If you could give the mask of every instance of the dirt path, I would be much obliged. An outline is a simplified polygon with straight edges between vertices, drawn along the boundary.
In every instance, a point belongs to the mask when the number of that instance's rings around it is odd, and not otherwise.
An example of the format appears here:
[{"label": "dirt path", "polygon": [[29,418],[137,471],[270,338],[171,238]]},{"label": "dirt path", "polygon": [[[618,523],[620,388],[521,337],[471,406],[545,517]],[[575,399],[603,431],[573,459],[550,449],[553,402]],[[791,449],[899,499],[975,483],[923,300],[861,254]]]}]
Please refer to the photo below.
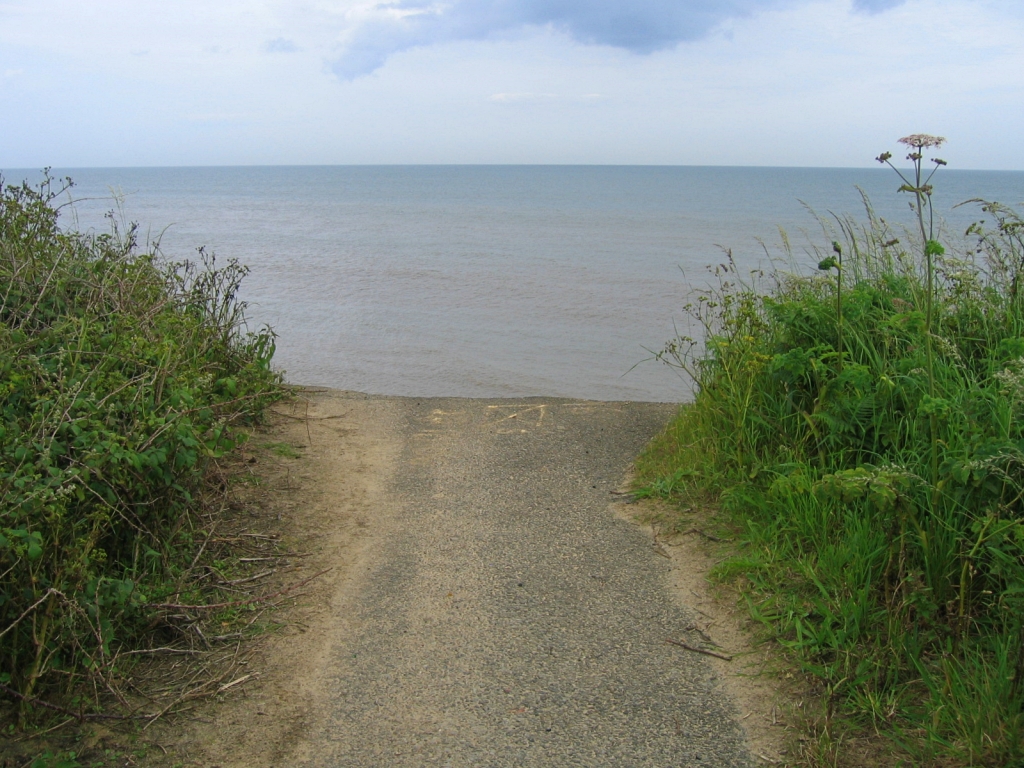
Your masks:
[{"label": "dirt path", "polygon": [[732,697],[721,683],[723,663],[666,643],[667,638],[685,638],[708,613],[679,599],[684,590],[698,597],[694,580],[673,578],[672,557],[645,529],[626,519],[612,492],[621,487],[631,459],[673,413],[671,405],[579,402],[553,399],[500,400],[382,398],[319,390],[298,401],[276,437],[304,449],[276,495],[297,541],[315,542],[307,568],[334,568],[289,615],[289,629],[268,639],[252,680],[186,728],[174,725],[176,747],[192,766],[747,766],[766,744],[746,741],[740,718],[754,700]]}]

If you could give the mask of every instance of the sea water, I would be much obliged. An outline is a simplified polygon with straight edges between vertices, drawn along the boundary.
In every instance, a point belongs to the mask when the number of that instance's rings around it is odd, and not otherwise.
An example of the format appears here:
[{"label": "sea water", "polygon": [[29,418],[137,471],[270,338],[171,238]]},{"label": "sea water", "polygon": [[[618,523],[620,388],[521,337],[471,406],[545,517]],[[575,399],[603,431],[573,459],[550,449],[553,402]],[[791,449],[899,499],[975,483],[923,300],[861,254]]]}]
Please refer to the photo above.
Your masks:
[{"label": "sea water", "polygon": [[[832,215],[864,218],[863,191],[879,214],[896,227],[912,224],[908,195],[896,192],[900,182],[892,170],[704,167],[515,166],[335,166],[329,167],[259,167],[54,169],[53,176],[70,175],[76,183],[61,219],[65,226],[105,233],[110,210],[118,222],[138,222],[142,240],[157,241],[168,259],[189,258],[202,245],[222,262],[233,257],[252,269],[242,288],[252,326],[270,325],[278,335],[275,361],[290,382],[394,395],[499,397],[540,395],[606,400],[679,401],[689,397],[689,383],[678,371],[650,359],[677,333],[693,332],[684,306],[693,293],[714,279],[707,269],[724,261],[729,250],[742,274],[782,255],[783,230],[793,249],[787,269],[813,269],[815,245],[829,249]],[[1014,205],[1024,201],[1024,173],[940,170],[936,180],[935,209],[955,233],[983,215],[978,205],[953,206],[975,196]],[[38,180],[39,171],[7,170],[6,183]]]}]

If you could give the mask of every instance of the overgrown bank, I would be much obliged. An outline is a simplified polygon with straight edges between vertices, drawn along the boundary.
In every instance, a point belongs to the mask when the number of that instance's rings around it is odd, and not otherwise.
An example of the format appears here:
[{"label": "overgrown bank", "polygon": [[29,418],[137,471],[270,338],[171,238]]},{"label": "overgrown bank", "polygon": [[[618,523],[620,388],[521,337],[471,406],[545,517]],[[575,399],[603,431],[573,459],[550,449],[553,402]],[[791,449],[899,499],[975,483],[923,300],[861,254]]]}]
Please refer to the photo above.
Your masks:
[{"label": "overgrown bank", "polygon": [[187,577],[196,547],[195,508],[211,469],[234,445],[234,426],[255,420],[281,394],[280,377],[269,366],[275,347],[270,329],[248,333],[236,292],[246,270],[233,261],[222,267],[200,250],[197,262],[166,264],[155,249],[139,247],[133,229],[98,236],[65,231],[58,225],[59,199],[68,185],[4,185],[0,178],[0,602],[0,700],[16,708],[24,725],[42,698],[72,693],[70,704],[79,713],[93,711],[112,686],[118,651],[155,640],[170,631],[163,604],[194,599]]},{"label": "overgrown bank", "polygon": [[[977,201],[987,222],[974,225],[961,237],[941,237],[932,220],[928,151],[942,143],[934,137],[917,135],[901,140],[911,150],[903,187],[918,216],[911,227],[899,231],[869,212],[866,223],[834,218],[835,241],[820,249],[818,275],[739,275],[731,262],[719,270],[719,284],[687,307],[703,330],[703,342],[678,338],[661,356],[686,370],[697,384],[695,399],[640,458],[640,479],[649,493],[715,504],[741,533],[740,554],[718,567],[719,576],[743,580],[753,613],[826,689],[828,732],[834,712],[886,734],[917,764],[1017,765],[1024,757],[1024,295],[1024,218],[1010,207]],[[825,732],[820,760],[837,750],[838,735]]]}]

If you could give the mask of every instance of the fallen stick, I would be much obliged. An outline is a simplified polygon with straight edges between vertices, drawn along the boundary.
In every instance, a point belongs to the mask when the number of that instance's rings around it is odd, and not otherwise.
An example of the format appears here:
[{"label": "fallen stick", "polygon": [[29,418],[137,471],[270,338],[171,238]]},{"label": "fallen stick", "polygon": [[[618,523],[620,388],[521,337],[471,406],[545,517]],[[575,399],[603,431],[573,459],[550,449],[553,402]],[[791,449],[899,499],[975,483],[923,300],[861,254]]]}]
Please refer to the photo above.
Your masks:
[{"label": "fallen stick", "polygon": [[733,657],[728,655],[690,645],[684,642],[668,638],[666,642],[683,648],[690,651],[714,657],[727,661],[731,661]]},{"label": "fallen stick", "polygon": [[233,681],[223,685],[218,688],[218,693],[222,693],[227,690],[235,686],[244,682],[252,677],[252,674],[247,674],[241,677],[240,677]]},{"label": "fallen stick", "polygon": [[316,421],[333,420],[343,418],[349,413],[339,414],[321,417],[300,417],[278,411],[271,409],[270,412],[276,415],[296,421]]},{"label": "fallen stick", "polygon": [[613,490],[609,491],[610,495],[617,497],[617,501],[626,504],[633,504],[640,500],[640,497],[637,492],[627,491]]},{"label": "fallen stick", "polygon": [[274,568],[275,569],[270,569],[249,577],[228,581],[222,582],[222,585],[237,585],[257,580],[275,573],[278,569]]},{"label": "fallen stick", "polygon": [[204,605],[200,604],[192,605],[169,603],[146,604],[144,608],[171,610],[211,610],[262,603],[287,593],[304,585],[333,569],[334,568],[326,568],[311,576],[290,586],[271,594],[245,600],[233,601],[221,603]]},{"label": "fallen stick", "polygon": [[708,540],[718,543],[728,543],[732,541],[731,539],[725,539],[714,536],[705,532],[705,531],[695,528],[691,528],[680,535],[686,535],[694,533],[698,534]]},{"label": "fallen stick", "polygon": [[80,721],[85,720],[138,720],[147,719],[146,715],[120,715],[76,712],[37,698],[24,695],[3,683],[0,683],[0,689],[24,702],[67,715]]},{"label": "fallen stick", "polygon": [[192,649],[183,649],[167,647],[160,647],[156,648],[142,649],[118,652],[118,656],[123,656],[145,654],[155,654],[162,653],[184,655],[194,655],[202,652]]}]

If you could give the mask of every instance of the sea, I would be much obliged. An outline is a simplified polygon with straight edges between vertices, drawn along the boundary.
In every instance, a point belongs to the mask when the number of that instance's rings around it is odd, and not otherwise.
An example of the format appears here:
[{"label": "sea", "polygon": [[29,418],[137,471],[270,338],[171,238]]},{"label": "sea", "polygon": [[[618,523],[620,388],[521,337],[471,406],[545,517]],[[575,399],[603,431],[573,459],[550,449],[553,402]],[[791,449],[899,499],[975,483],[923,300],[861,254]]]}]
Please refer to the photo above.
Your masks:
[{"label": "sea", "polygon": [[[809,270],[820,260],[814,248],[829,250],[838,220],[865,221],[865,199],[896,231],[913,223],[908,197],[892,169],[584,166],[452,166],[197,167],[52,169],[53,177],[71,176],[75,185],[62,198],[62,226],[99,233],[137,222],[142,243],[156,244],[168,260],[193,259],[201,246],[221,263],[233,258],[250,268],[241,290],[251,328],[269,325],[278,336],[275,363],[289,382],[388,395],[492,397],[551,396],[593,400],[683,402],[693,394],[688,377],[654,357],[673,337],[697,333],[685,305],[715,280],[714,268],[732,258],[741,277],[762,269]],[[933,181],[935,210],[950,238],[985,216],[975,198],[1016,206],[1024,202],[1024,173],[941,169]],[[40,170],[2,170],[5,183],[38,182]]]}]

